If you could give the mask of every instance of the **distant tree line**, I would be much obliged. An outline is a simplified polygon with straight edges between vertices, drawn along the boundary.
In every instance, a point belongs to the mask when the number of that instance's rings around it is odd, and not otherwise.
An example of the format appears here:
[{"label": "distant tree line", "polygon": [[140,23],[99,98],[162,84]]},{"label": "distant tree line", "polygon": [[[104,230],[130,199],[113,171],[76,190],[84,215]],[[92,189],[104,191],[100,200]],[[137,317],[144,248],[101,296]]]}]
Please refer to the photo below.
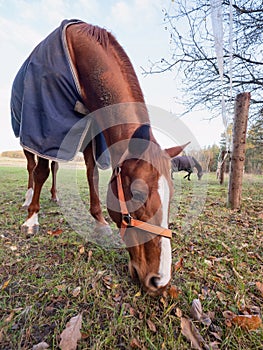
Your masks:
[{"label": "distant tree line", "polygon": [[[263,119],[254,122],[250,127],[247,134],[246,145],[245,173],[249,173],[258,174],[263,174]],[[196,157],[204,169],[210,172],[216,172],[218,165],[218,161],[220,157],[222,151],[227,151],[229,147],[226,140],[225,134],[221,135],[220,145],[215,144],[211,146],[205,147],[197,152],[191,152],[190,155]],[[230,159],[229,154],[226,159],[226,172],[230,171],[229,170],[229,163]],[[230,125],[228,133],[231,134],[231,127]]]}]

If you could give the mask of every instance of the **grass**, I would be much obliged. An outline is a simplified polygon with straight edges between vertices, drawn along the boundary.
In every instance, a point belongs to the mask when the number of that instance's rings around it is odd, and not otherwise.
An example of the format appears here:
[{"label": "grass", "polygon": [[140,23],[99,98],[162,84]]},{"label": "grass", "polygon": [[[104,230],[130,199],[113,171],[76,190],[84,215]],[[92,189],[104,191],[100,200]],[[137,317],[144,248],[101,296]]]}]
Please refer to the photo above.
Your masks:
[{"label": "grass", "polygon": [[[83,313],[82,340],[78,342],[78,349],[190,349],[190,344],[182,334],[177,309],[181,309],[184,316],[190,316],[192,300],[199,297],[205,312],[214,312],[213,328],[195,323],[208,345],[216,340],[215,333],[222,335],[217,348],[224,349],[262,349],[263,337],[262,329],[248,332],[236,326],[227,327],[222,312],[228,310],[239,313],[242,308],[256,306],[262,309],[263,298],[256,286],[257,281],[262,282],[263,268],[262,248],[263,244],[263,180],[261,176],[244,175],[242,207],[240,211],[231,211],[226,205],[227,185],[219,186],[214,174],[207,174],[200,183],[193,174],[191,183],[182,179],[182,172],[175,176],[175,193],[171,208],[170,225],[174,232],[172,243],[174,269],[172,283],[180,289],[179,297],[165,296],[154,298],[147,295],[129,277],[127,265],[128,255],[125,249],[116,247],[103,247],[84,238],[84,230],[92,231],[87,209],[88,201],[85,171],[81,169],[74,173],[77,190],[82,201],[84,214],[77,226],[80,235],[72,229],[72,221],[75,215],[74,189],[69,185],[72,173],[60,170],[62,181],[67,187],[63,199],[69,210],[59,207],[49,200],[50,179],[43,189],[41,200],[40,233],[30,238],[20,232],[20,225],[24,222],[26,214],[21,208],[27,181],[27,174],[24,167],[2,166],[0,170],[0,350],[30,349],[41,341],[46,341],[51,349],[58,349],[60,335],[70,318],[81,312]],[[103,174],[101,191],[104,195],[109,173]],[[63,231],[59,236],[47,234],[59,228]],[[183,257],[183,267],[176,269],[176,262]]]}]

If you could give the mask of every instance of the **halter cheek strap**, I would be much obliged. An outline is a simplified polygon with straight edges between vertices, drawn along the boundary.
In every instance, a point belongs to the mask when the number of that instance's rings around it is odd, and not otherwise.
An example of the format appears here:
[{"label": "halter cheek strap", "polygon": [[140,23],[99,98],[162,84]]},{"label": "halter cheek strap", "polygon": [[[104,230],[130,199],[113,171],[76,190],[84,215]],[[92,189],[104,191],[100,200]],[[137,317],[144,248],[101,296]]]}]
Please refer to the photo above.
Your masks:
[{"label": "halter cheek strap", "polygon": [[126,228],[131,227],[136,227],[139,229],[156,235],[165,237],[170,238],[172,237],[172,231],[169,229],[158,226],[145,222],[138,220],[133,218],[128,211],[126,204],[122,183],[121,176],[121,167],[119,166],[115,168],[115,174],[117,182],[117,190],[120,207],[122,218],[121,228],[120,233],[123,240],[125,234]]}]

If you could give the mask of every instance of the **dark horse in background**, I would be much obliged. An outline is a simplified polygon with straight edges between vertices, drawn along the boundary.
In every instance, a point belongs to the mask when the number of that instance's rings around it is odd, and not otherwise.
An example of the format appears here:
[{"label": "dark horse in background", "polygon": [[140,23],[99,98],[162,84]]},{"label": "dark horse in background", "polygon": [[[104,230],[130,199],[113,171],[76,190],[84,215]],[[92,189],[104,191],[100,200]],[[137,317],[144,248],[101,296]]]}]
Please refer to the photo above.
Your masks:
[{"label": "dark horse in background", "polygon": [[[12,125],[15,135],[19,138],[30,165],[29,173],[32,198],[28,204],[28,217],[22,226],[23,232],[32,233],[37,232],[39,225],[38,221],[39,203],[41,190],[50,173],[49,161],[71,160],[78,151],[83,151],[90,194],[90,212],[99,228],[110,228],[103,216],[99,196],[98,185],[99,177],[98,166],[94,157],[94,142],[87,129],[88,123],[95,123],[98,127],[95,134],[102,134],[109,151],[113,173],[108,187],[107,200],[107,208],[111,218],[119,229],[130,256],[129,270],[133,278],[138,277],[144,289],[151,295],[161,294],[170,281],[172,261],[170,239],[172,234],[168,227],[169,204],[173,193],[173,185],[170,174],[171,166],[171,159],[180,153],[186,145],[173,147],[162,151],[153,135],[147,108],[136,74],[128,57],[113,35],[103,29],[78,20],[66,20],[35,48],[18,72],[13,84],[11,102]],[[79,109],[80,105],[90,113],[84,117]],[[63,141],[74,128],[66,148]],[[35,164],[34,155],[38,156]]]},{"label": "dark horse in background", "polygon": [[191,156],[176,156],[178,157],[174,157],[171,161],[171,176],[173,180],[173,172],[184,171],[188,173],[183,177],[186,178],[190,181],[190,176],[193,172],[193,169],[196,168],[197,172],[198,180],[202,180],[201,179],[203,175],[203,171],[201,166],[195,158]]}]

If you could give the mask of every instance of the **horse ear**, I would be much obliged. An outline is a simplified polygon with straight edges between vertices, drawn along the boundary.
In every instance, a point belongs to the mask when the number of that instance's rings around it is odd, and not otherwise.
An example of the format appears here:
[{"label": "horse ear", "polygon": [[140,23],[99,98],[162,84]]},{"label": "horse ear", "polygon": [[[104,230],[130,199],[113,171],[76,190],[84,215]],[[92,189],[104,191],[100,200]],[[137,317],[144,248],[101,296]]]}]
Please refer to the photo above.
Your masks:
[{"label": "horse ear", "polygon": [[165,149],[165,152],[171,157],[169,158],[173,158],[183,151],[184,148],[189,144],[191,143],[189,142],[185,144],[184,145],[172,147],[167,149]]},{"label": "horse ear", "polygon": [[139,156],[148,148],[150,139],[150,125],[146,124],[144,124],[137,128],[131,138],[129,142],[128,149],[130,154],[135,156]]}]

